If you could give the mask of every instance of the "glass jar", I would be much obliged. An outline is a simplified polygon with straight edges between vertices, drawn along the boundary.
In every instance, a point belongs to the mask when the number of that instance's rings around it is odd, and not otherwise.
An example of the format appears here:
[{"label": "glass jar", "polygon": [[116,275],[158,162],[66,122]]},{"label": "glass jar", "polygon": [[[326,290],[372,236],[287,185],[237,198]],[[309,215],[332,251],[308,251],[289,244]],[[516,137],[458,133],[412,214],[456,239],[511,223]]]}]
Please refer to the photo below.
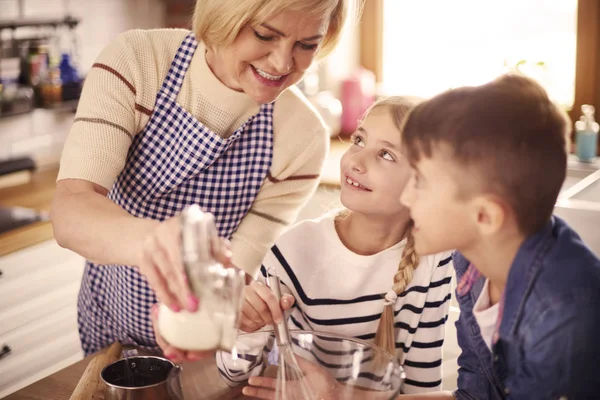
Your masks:
[{"label": "glass jar", "polygon": [[231,351],[234,346],[238,331],[238,323],[241,306],[242,294],[245,283],[245,273],[237,268],[226,268],[213,257],[213,251],[219,239],[212,214],[203,212],[198,205],[187,207],[182,214],[182,250],[184,267],[192,290],[199,300],[198,310],[194,312],[182,311],[176,313],[163,304],[159,305],[158,328],[161,335],[169,344],[184,350],[200,351],[217,349]]}]

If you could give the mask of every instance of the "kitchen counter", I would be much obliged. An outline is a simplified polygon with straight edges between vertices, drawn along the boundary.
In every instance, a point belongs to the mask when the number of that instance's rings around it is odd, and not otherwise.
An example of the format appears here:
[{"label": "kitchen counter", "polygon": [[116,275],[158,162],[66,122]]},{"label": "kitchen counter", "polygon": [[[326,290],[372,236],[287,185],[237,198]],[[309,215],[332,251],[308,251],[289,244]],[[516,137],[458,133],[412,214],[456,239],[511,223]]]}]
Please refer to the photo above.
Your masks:
[{"label": "kitchen counter", "polygon": [[[217,400],[236,400],[249,399],[241,394],[242,387],[229,388],[220,377],[213,356],[198,362],[184,364],[181,379],[185,399],[204,400],[212,399]],[[86,368],[95,355],[90,355],[82,360],[41,380],[30,385],[8,396],[3,400],[69,400]],[[105,397],[100,395],[97,400],[101,400]],[[139,355],[147,355],[142,351]]]},{"label": "kitchen counter", "polygon": [[[26,184],[9,188],[0,189],[0,206],[9,207],[21,207],[30,208],[38,211],[49,212],[55,188],[55,180],[58,173],[58,169],[56,167],[35,172],[30,182]],[[0,257],[10,253],[53,238],[52,226],[49,221],[43,221],[34,223],[0,234]]]},{"label": "kitchen counter", "polygon": [[26,387],[8,396],[3,400],[68,400],[76,387],[79,380],[93,356],[88,357],[70,366]]}]

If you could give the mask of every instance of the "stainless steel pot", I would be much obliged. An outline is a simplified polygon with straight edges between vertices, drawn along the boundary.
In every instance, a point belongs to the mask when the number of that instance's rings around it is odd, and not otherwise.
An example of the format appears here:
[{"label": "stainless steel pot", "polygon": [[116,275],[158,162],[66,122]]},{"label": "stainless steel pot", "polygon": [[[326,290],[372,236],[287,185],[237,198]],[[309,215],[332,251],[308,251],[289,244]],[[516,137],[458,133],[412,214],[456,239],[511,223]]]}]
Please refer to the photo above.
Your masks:
[{"label": "stainless steel pot", "polygon": [[105,367],[100,374],[103,381],[106,385],[105,400],[183,400],[180,378],[181,368],[168,360],[160,357],[147,357],[137,356],[119,360]]}]

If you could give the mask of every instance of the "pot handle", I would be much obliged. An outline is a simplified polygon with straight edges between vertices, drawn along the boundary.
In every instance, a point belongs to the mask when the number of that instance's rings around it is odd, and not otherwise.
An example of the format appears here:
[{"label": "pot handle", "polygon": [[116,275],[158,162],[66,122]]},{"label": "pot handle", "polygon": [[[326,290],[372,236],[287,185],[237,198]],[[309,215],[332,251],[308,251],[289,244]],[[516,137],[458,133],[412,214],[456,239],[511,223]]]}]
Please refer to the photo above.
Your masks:
[{"label": "pot handle", "polygon": [[1,346],[0,351],[0,359],[1,359],[6,356],[7,356],[11,353],[12,349],[6,344],[5,344]]}]

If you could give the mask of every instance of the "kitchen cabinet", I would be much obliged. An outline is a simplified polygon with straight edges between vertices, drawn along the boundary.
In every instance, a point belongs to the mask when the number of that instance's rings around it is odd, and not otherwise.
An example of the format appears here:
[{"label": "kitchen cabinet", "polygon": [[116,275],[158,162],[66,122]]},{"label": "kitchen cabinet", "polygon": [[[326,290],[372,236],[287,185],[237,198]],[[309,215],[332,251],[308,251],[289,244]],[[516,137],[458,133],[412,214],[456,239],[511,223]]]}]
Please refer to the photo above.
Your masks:
[{"label": "kitchen cabinet", "polygon": [[83,258],[68,250],[61,248],[52,240],[0,257],[0,348],[6,346],[11,350],[0,358],[0,398],[59,370],[83,358],[77,328],[77,297],[84,266]]}]

